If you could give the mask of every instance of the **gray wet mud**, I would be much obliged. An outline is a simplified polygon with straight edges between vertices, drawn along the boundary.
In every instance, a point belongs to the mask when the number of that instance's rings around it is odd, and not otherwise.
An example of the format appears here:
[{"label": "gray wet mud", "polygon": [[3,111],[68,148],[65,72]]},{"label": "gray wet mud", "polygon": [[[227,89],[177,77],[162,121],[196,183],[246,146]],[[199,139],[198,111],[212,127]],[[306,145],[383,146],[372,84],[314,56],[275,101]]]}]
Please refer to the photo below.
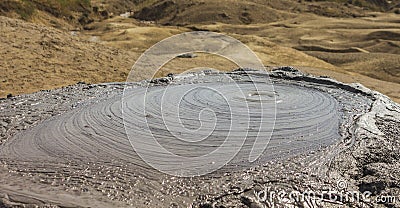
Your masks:
[{"label": "gray wet mud", "polygon": [[[347,85],[328,78],[306,75],[290,67],[283,67],[270,72],[239,70],[228,73],[205,71],[176,76],[152,81],[147,92],[150,96],[146,117],[147,124],[166,148],[184,156],[196,156],[212,152],[223,140],[231,109],[240,116],[242,97],[229,105],[206,87],[212,86],[231,100],[235,100],[234,85],[239,85],[246,92],[244,98],[251,100],[254,95],[253,82],[264,92],[270,91],[269,82],[273,83],[275,95],[274,99],[267,93],[256,94],[267,102],[276,104],[276,118],[270,142],[260,158],[251,164],[247,159],[254,142],[253,130],[243,126],[232,130],[233,134],[246,130],[250,132],[240,152],[224,167],[210,174],[187,178],[176,177],[164,174],[151,167],[136,154],[129,141],[124,126],[121,99],[124,94],[130,99],[130,110],[140,109],[137,102],[144,93],[149,82],[131,83],[126,86],[122,83],[112,83],[97,85],[79,84],[59,89],[1,100],[0,128],[1,134],[0,159],[2,163],[0,193],[4,206],[28,204],[77,207],[205,207],[229,206],[259,207],[272,205],[283,206],[289,204],[300,206],[328,206],[342,204],[349,206],[374,206],[374,201],[361,200],[350,202],[342,199],[315,201],[306,198],[298,201],[282,201],[274,198],[262,200],[256,195],[265,189],[287,190],[312,190],[319,193],[327,189],[335,190],[338,180],[346,180],[348,189],[360,192],[371,189],[375,195],[398,193],[398,180],[390,178],[392,168],[398,171],[399,106],[380,94],[356,84]],[[171,131],[180,131],[178,124],[167,129],[160,122],[161,114],[159,101],[166,88],[170,89],[164,111],[179,106],[182,124],[188,129],[196,130],[197,136],[211,136],[197,145],[172,139]],[[143,123],[133,121],[133,134],[147,139]],[[257,118],[259,104],[255,101],[251,109],[254,116],[250,118],[250,124],[263,125]],[[375,186],[373,177],[378,178],[379,167],[384,167],[387,173],[382,173],[386,178]],[[202,124],[216,122],[215,131],[208,135],[207,126]],[[187,92],[183,103],[175,103],[180,92]],[[365,149],[375,151],[374,160],[369,162]],[[379,147],[393,150],[379,154]],[[266,122],[265,135],[273,125]],[[364,165],[375,171],[364,173]],[[188,86],[196,86],[194,91],[187,90]],[[385,146],[380,146],[379,140],[386,141]],[[266,112],[265,117],[272,117],[272,112]],[[207,107],[210,112],[200,112]],[[206,120],[215,116],[216,120]],[[375,148],[369,148],[372,142]]]}]

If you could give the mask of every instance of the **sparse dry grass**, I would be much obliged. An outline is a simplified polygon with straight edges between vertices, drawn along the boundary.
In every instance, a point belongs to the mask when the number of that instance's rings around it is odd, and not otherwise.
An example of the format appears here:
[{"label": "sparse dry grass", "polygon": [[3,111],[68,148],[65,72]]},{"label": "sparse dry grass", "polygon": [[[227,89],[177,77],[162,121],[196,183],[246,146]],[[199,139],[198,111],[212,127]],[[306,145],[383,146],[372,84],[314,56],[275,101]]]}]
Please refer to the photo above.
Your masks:
[{"label": "sparse dry grass", "polygon": [[[395,15],[375,13],[376,17],[340,19],[327,18],[309,14],[301,15],[296,18],[272,23],[244,25],[238,25],[218,23],[208,25],[196,24],[187,27],[219,32],[230,35],[240,40],[256,52],[265,65],[270,66],[289,65],[302,67],[308,71],[320,75],[333,75],[337,79],[347,82],[351,81],[360,82],[368,87],[379,91],[390,96],[399,102],[400,89],[399,80],[399,45],[396,34],[400,31],[400,26],[396,23],[400,18]],[[142,24],[134,20],[116,18],[103,23],[113,27],[104,30],[101,25],[94,31],[90,32],[100,36],[104,43],[110,46],[129,50],[140,53],[157,42],[171,35],[188,31],[185,27],[160,26],[155,24]],[[177,62],[163,69],[162,75],[197,66],[201,63],[208,67],[213,65],[218,67],[221,60],[216,59],[200,62],[200,58],[185,60],[173,60]],[[314,68],[321,69],[322,74]]]},{"label": "sparse dry grass", "polygon": [[[339,8],[338,4],[330,2],[313,2],[289,3],[289,1],[272,1],[259,8],[260,0],[245,2],[224,0],[225,3],[203,3],[197,1],[177,1],[176,5],[180,10],[174,20],[160,18],[160,23],[181,24],[186,26],[165,26],[119,17],[117,13],[113,18],[87,25],[91,29],[82,33],[79,38],[71,38],[69,34],[48,28],[44,28],[20,22],[13,26],[17,28],[16,34],[2,30],[3,58],[1,65],[2,81],[0,87],[0,97],[10,93],[17,94],[52,88],[81,81],[94,82],[124,81],[130,68],[140,54],[158,41],[176,34],[193,30],[206,30],[224,33],[238,39],[250,47],[267,66],[289,65],[302,67],[305,71],[320,75],[328,75],[345,82],[359,82],[390,96],[399,102],[400,88],[399,72],[400,40],[400,17],[396,14],[363,12],[362,18],[329,18],[312,14],[317,13],[326,6],[332,9]],[[177,73],[194,67],[206,67],[227,70],[237,67],[228,61],[217,57],[203,54],[193,59],[175,59],[166,65],[158,75],[162,76],[171,73]],[[113,9],[117,12],[135,6],[135,11],[150,6],[156,1],[128,2]],[[64,21],[40,10],[38,17],[33,16],[34,22],[47,23],[52,20]],[[109,8],[122,0],[107,1],[92,0],[93,5]],[[340,16],[344,17],[362,13],[360,9],[350,7]],[[241,15],[246,11],[250,13],[249,17],[253,21],[243,22]],[[95,38],[99,39],[100,43],[91,43],[81,40],[89,40]],[[199,9],[210,12],[204,15],[191,9]],[[50,31],[51,37],[42,37],[43,31]],[[113,53],[118,49],[118,54]]]},{"label": "sparse dry grass", "polygon": [[240,67],[229,60],[219,56],[213,54],[201,53],[196,53],[197,57],[193,58],[176,58],[172,60],[162,67],[160,71],[155,74],[155,77],[162,77],[166,76],[170,73],[177,74],[193,71],[199,70],[210,69],[221,71],[232,71],[232,69],[236,69]]},{"label": "sparse dry grass", "polygon": [[82,40],[67,33],[51,28],[32,24],[0,16],[0,26],[2,31],[0,34],[0,53],[2,58],[0,60],[0,96],[3,97],[10,93],[14,94],[29,93],[45,89],[51,89],[76,83],[79,81],[84,81],[88,83],[94,83],[116,81],[125,81],[133,62],[138,56],[134,53],[107,47],[103,45]]},{"label": "sparse dry grass", "polygon": [[5,15],[10,12],[18,14],[22,19],[26,20],[30,20],[35,12],[40,11],[45,11],[59,18],[67,18],[73,15],[74,12],[84,12],[89,10],[91,5],[90,0],[2,0],[0,3],[0,14]]}]

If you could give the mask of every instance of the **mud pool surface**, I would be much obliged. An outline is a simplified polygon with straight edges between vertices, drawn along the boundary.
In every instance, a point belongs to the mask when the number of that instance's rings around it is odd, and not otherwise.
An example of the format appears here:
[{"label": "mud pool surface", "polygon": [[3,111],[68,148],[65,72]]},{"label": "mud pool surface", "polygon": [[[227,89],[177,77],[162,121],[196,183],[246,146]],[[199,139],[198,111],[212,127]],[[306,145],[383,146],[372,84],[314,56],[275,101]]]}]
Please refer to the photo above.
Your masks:
[{"label": "mud pool surface", "polygon": [[[220,73],[209,71],[193,73],[138,83],[111,83],[92,85],[81,83],[68,87],[0,100],[0,131],[1,135],[0,158],[0,206],[32,205],[70,207],[204,207],[233,206],[252,207],[293,205],[309,207],[318,206],[399,206],[400,198],[392,203],[376,203],[376,197],[387,195],[400,196],[399,172],[400,146],[398,139],[400,132],[400,107],[385,96],[356,84],[344,84],[328,78],[306,75],[290,67],[283,67],[270,72],[239,70],[229,73]],[[194,177],[179,177],[167,175],[149,166],[134,150],[130,143],[147,141],[153,137],[158,138],[161,145],[179,155],[193,157],[213,152],[229,136],[242,147],[229,164],[210,174]],[[341,191],[371,192],[370,199],[351,200],[342,198],[317,200],[305,197],[299,200],[291,200],[288,196],[260,199],[259,194],[265,191],[314,191],[318,196],[329,190],[335,193]],[[191,166],[167,164],[181,163],[143,146],[142,150],[146,156],[165,168],[164,172],[175,173],[184,172]],[[252,164],[248,159],[258,135],[271,138],[262,155]],[[219,151],[215,161],[192,161],[191,165],[205,166],[212,170],[229,152]],[[194,143],[173,139],[176,134],[201,142]],[[338,187],[338,181],[345,182],[345,187]],[[247,140],[242,142],[243,132],[247,133]],[[176,123],[178,113],[181,124]],[[255,147],[263,148],[262,142]]]}]

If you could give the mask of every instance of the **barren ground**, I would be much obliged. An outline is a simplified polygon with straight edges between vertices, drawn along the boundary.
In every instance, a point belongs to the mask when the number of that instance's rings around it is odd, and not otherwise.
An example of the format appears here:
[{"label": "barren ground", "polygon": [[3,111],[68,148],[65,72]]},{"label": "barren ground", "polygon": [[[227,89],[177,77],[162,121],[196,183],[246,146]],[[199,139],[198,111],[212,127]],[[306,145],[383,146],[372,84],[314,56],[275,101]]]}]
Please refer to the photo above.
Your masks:
[{"label": "barren ground", "polygon": [[[238,25],[221,23],[180,26],[164,26],[150,22],[141,22],[130,18],[116,17],[89,25],[90,30],[73,32],[62,31],[49,27],[1,17],[2,32],[0,36],[2,46],[1,75],[0,96],[33,92],[71,84],[81,81],[93,83],[124,81],[132,66],[141,53],[154,44],[172,35],[190,31],[194,28],[224,33],[240,40],[254,50],[266,66],[277,66],[288,65],[302,67],[303,71],[318,75],[327,75],[344,82],[359,82],[372,89],[377,90],[389,96],[399,103],[399,59],[399,16],[394,14],[375,13],[374,17],[354,18],[329,18],[310,14],[298,15],[290,19],[269,23],[242,24]],[[177,59],[165,66],[162,75],[197,67],[209,67],[225,70],[231,70],[236,67],[219,57],[202,54],[195,59]]]},{"label": "barren ground", "polygon": [[[94,85],[79,84],[59,89],[15,97],[1,101],[2,139],[3,144],[0,149],[0,182],[0,206],[86,207],[90,206],[103,207],[212,207],[227,206],[258,207],[276,205],[343,207],[363,207],[368,206],[383,207],[398,206],[400,201],[379,204],[376,200],[381,196],[399,196],[398,141],[400,107],[382,95],[357,85],[347,85],[331,79],[308,76],[293,70],[280,69],[273,72],[271,76],[279,95],[277,130],[272,137],[271,146],[257,163],[245,163],[247,143],[231,163],[219,171],[200,177],[181,178],[163,174],[146,165],[132,149],[123,131],[119,104],[124,84],[118,83]],[[184,88],[186,84],[208,82],[225,74],[201,74],[188,79],[176,78],[172,87]],[[294,120],[307,118],[316,121],[324,131],[312,130],[296,121],[290,129],[285,125],[287,112],[291,112]],[[363,193],[369,191],[368,198],[338,198],[338,193]],[[318,197],[290,198],[288,194],[294,191],[302,193],[313,192]],[[245,85],[248,77],[239,71],[228,75]],[[287,192],[281,199],[275,195],[263,199],[259,194],[273,192]],[[132,84],[132,93],[141,96],[140,90],[142,83]],[[320,109],[318,114],[309,114],[308,102]],[[254,73],[256,79],[267,81],[265,73]],[[158,91],[167,85],[162,83],[153,85],[150,89]],[[308,135],[301,139],[295,139],[294,131]],[[291,107],[294,102],[299,107],[294,111]],[[344,186],[338,186],[338,181],[344,181]],[[331,192],[337,198],[327,198]],[[221,81],[213,83],[220,85]],[[329,125],[333,122],[339,125]]]}]

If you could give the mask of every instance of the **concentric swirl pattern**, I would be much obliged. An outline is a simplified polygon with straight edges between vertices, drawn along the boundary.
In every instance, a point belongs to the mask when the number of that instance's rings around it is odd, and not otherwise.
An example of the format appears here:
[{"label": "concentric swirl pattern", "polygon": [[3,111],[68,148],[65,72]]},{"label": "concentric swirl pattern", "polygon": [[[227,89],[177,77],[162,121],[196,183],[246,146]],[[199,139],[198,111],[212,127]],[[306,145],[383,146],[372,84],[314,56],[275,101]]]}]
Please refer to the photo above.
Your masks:
[{"label": "concentric swirl pattern", "polygon": [[[1,157],[31,162],[60,162],[72,160],[79,161],[98,161],[111,162],[115,160],[124,161],[139,170],[153,170],[143,160],[150,158],[164,172],[184,175],[189,171],[198,170],[200,175],[205,171],[211,171],[228,161],[226,168],[231,169],[249,167],[249,154],[259,147],[264,152],[257,161],[262,162],[305,152],[334,143],[339,137],[338,129],[339,125],[338,105],[335,99],[327,93],[311,88],[285,84],[275,84],[273,93],[269,85],[261,83],[256,84],[247,82],[213,82],[211,83],[177,84],[168,86],[138,87],[127,90],[124,95],[126,100],[122,101],[120,94],[108,99],[76,109],[60,116],[55,117],[17,135],[0,150]],[[266,149],[262,145],[274,131]],[[154,140],[160,146],[154,147]],[[273,108],[276,104],[276,116]],[[257,143],[256,139],[261,139],[261,143]],[[172,152],[174,157],[169,156]]]},{"label": "concentric swirl pattern", "polygon": [[[176,85],[150,89],[144,93],[125,94],[123,103],[124,119],[128,137],[136,151],[149,164],[160,171],[175,175],[185,176],[206,174],[211,170],[217,170],[229,162],[240,150],[247,138],[252,138],[255,143],[259,132],[263,136],[257,141],[265,147],[269,140],[273,129],[275,117],[275,98],[271,85],[264,84],[227,82],[229,83],[211,83]],[[141,132],[141,136],[137,138],[137,132]]]}]

